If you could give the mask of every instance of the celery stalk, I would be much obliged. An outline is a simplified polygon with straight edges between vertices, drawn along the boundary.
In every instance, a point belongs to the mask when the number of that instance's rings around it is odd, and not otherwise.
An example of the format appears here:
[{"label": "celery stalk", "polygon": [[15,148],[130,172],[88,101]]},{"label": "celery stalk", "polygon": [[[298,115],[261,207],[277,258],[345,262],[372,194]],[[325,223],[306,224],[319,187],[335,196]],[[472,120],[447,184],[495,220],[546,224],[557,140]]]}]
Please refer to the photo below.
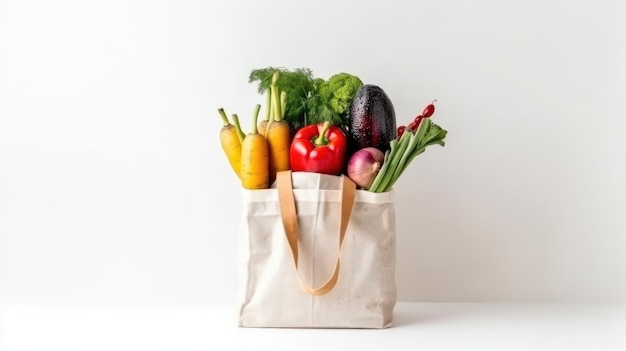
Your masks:
[{"label": "celery stalk", "polygon": [[395,165],[392,173],[389,177],[389,181],[386,183],[384,191],[390,190],[393,185],[398,178],[402,170],[408,164],[407,160],[409,156],[417,146],[419,142],[419,139],[416,134],[411,133],[410,132],[411,136],[409,140],[408,145],[403,152],[399,161]]},{"label": "celery stalk", "polygon": [[372,192],[379,192],[377,190],[381,182],[384,175],[389,167],[389,160],[391,156],[392,152],[394,148],[393,142],[392,140],[391,146],[391,150],[387,150],[385,153],[384,157],[383,164],[377,175],[374,180],[370,186],[368,190]]},{"label": "celery stalk", "polygon": [[393,154],[393,157],[390,158],[389,167],[385,173],[379,187],[379,192],[384,192],[391,187],[392,183],[391,182],[393,175],[398,166],[398,165],[407,149],[410,145],[414,137],[413,133],[407,132],[402,135],[398,144],[397,148]]}]

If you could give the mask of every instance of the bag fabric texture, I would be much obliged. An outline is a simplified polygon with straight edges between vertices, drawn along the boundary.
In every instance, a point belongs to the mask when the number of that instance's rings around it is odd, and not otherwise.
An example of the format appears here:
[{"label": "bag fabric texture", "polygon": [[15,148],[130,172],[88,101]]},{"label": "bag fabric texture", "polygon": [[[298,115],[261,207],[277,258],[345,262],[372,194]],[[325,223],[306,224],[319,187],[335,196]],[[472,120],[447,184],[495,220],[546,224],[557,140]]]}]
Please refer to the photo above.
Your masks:
[{"label": "bag fabric texture", "polygon": [[284,171],[278,174],[277,179],[270,189],[254,190],[242,189],[243,208],[239,230],[237,254],[238,287],[236,300],[239,327],[332,328],[386,328],[391,326],[397,297],[395,278],[396,241],[395,232],[395,214],[393,192],[375,193],[355,189],[354,183],[347,177],[305,172]]}]

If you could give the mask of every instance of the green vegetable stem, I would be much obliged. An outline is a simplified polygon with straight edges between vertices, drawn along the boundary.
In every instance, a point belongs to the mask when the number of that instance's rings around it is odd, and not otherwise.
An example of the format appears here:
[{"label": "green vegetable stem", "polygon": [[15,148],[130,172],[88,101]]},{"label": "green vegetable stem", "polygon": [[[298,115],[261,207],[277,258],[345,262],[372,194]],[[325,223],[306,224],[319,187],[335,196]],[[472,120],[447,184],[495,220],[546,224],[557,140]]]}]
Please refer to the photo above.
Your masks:
[{"label": "green vegetable stem", "polygon": [[445,146],[445,139],[447,131],[438,126],[429,119],[424,119],[415,133],[411,132],[407,132],[403,133],[399,140],[397,139],[392,140],[390,144],[391,149],[386,152],[383,165],[368,190],[372,192],[385,192],[390,191],[394,184],[399,178],[413,159],[418,155],[424,152],[428,146],[438,144],[436,145]]}]

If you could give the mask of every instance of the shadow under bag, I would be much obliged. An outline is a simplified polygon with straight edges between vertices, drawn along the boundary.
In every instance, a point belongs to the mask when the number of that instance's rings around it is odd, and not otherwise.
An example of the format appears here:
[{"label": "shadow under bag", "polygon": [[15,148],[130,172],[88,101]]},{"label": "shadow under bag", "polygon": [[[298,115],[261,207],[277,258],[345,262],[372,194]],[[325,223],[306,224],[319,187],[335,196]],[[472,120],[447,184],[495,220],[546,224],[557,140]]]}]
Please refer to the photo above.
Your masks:
[{"label": "shadow under bag", "polygon": [[237,248],[238,286],[237,302],[238,325],[244,327],[339,328],[385,328],[391,326],[396,298],[395,270],[396,248],[393,190],[385,193],[374,193],[358,189],[348,177],[314,173],[285,171],[278,173],[274,188],[259,190],[242,189],[243,207]]}]

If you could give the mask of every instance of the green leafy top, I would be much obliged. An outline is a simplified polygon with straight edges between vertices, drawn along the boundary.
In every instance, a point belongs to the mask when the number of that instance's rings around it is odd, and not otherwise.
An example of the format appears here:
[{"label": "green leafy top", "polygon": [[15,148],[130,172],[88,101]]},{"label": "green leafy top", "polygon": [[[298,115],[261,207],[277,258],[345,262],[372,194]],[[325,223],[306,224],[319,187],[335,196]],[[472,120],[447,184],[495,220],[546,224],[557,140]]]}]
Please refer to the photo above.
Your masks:
[{"label": "green leafy top", "polygon": [[298,68],[294,70],[289,70],[283,67],[268,67],[266,68],[252,70],[249,76],[249,83],[258,82],[258,93],[263,94],[271,94],[272,79],[274,72],[279,72],[279,76],[275,84],[279,91],[286,93],[284,117],[295,130],[306,125],[328,121],[335,125],[344,125],[348,109],[357,91],[363,84],[358,77],[345,73],[336,74],[327,81],[320,78],[314,78],[312,71],[307,68]]},{"label": "green leafy top", "polygon": [[424,148],[430,145],[437,144],[444,146],[445,142],[444,140],[448,132],[442,128],[438,125],[433,122],[429,119],[423,119],[422,122],[421,128],[419,128],[417,138],[419,139],[418,148]]},{"label": "green leafy top", "polygon": [[258,81],[259,82],[258,87],[258,93],[261,94],[265,93],[270,87],[271,85],[274,71],[278,70],[282,70],[282,68],[267,67],[263,69],[256,69],[251,71],[248,82],[251,83]]}]

